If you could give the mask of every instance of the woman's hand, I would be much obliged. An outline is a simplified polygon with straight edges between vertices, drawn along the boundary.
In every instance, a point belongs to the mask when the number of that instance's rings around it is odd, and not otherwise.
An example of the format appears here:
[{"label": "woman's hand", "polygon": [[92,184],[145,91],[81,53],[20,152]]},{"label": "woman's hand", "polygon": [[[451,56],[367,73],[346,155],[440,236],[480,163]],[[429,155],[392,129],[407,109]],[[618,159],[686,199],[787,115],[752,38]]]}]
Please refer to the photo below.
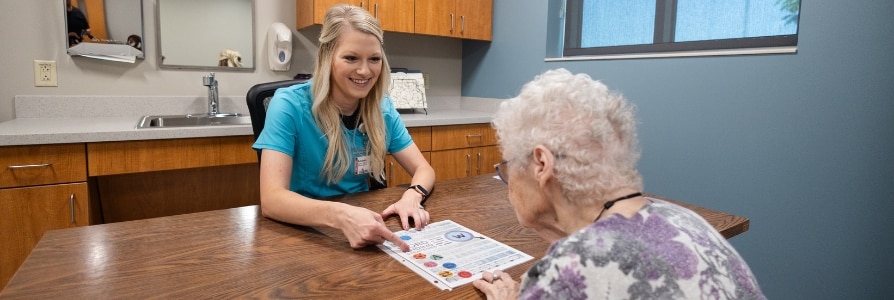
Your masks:
[{"label": "woman's hand", "polygon": [[408,245],[395,234],[386,227],[381,215],[367,209],[355,206],[345,205],[346,207],[342,214],[339,228],[347,238],[352,248],[357,249],[373,244],[380,244],[389,241],[400,247],[402,251],[407,252],[410,250]]},{"label": "woman's hand", "polygon": [[412,217],[414,221],[414,226],[416,230],[420,230],[425,226],[429,224],[430,216],[421,204],[422,196],[414,190],[409,189],[402,194],[402,198],[385,209],[381,214],[381,218],[386,218],[391,215],[396,214],[398,215],[401,221],[402,228],[405,230],[409,229],[409,223],[408,219]]},{"label": "woman's hand", "polygon": [[474,286],[485,294],[488,300],[505,299],[517,299],[519,295],[519,283],[513,280],[510,274],[497,270],[492,273],[486,271],[482,273],[482,278],[473,282]]}]

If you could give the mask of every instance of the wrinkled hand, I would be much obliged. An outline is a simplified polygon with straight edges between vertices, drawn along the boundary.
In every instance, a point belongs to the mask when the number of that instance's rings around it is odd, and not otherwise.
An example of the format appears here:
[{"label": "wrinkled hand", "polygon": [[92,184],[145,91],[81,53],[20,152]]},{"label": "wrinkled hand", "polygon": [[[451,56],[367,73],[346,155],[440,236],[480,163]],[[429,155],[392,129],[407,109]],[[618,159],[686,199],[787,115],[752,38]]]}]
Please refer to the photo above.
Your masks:
[{"label": "wrinkled hand", "polygon": [[473,282],[474,286],[485,294],[488,300],[507,299],[517,299],[519,295],[519,283],[513,280],[510,274],[497,270],[492,273],[486,271],[482,273],[482,278]]},{"label": "wrinkled hand", "polygon": [[347,238],[352,248],[357,249],[373,244],[382,244],[387,240],[400,247],[402,251],[407,252],[410,250],[409,246],[395,234],[386,227],[381,215],[364,208],[352,206],[345,211],[343,218],[343,222],[339,227]]},{"label": "wrinkled hand", "polygon": [[409,229],[409,218],[412,217],[414,221],[414,226],[416,230],[420,230],[425,226],[429,224],[430,218],[429,214],[419,202],[421,200],[415,192],[411,191],[408,193],[404,193],[403,197],[395,203],[386,208],[381,214],[381,218],[386,218],[394,214],[398,215],[400,219],[402,227],[405,230]]}]

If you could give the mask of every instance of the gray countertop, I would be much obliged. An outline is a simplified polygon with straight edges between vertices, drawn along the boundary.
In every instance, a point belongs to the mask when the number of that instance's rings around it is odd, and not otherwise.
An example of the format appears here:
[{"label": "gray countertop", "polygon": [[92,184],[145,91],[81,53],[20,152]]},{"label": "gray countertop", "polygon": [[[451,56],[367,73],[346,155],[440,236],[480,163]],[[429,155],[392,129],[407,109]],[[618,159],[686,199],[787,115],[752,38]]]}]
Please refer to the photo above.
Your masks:
[{"label": "gray countertop", "polygon": [[[73,113],[58,113],[46,110],[48,103],[56,100],[44,98],[23,100],[22,105],[18,96],[16,100],[18,118],[0,123],[0,146],[72,143],[114,141],[187,138],[202,137],[246,135],[252,135],[253,131],[250,125],[206,126],[202,127],[135,129],[141,115],[178,114],[173,110],[188,111],[197,111],[196,107],[156,109],[150,107],[124,113],[104,105],[108,99],[92,99],[86,108],[82,105],[77,108],[77,116],[72,116]],[[461,124],[486,123],[491,121],[492,113],[480,110],[458,109],[429,109],[428,114],[421,112],[400,115],[407,127],[435,126]],[[92,110],[89,106],[99,106]],[[154,99],[156,103],[162,100]],[[200,109],[202,103],[198,100]]]}]

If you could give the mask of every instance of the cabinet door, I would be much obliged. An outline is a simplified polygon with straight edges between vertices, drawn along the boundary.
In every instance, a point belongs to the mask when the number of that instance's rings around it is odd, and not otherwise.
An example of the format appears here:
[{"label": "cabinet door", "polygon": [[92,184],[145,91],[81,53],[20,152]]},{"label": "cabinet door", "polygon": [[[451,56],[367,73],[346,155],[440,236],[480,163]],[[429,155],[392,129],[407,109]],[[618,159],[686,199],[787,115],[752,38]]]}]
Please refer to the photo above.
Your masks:
[{"label": "cabinet door", "polygon": [[476,175],[490,174],[496,172],[493,166],[498,163],[502,161],[502,156],[498,146],[487,146],[485,147],[477,147],[473,149],[476,157],[473,161],[477,161],[477,165],[473,167],[475,167]]},{"label": "cabinet door", "polygon": [[367,8],[372,15],[379,19],[382,29],[386,31],[410,33],[414,33],[414,23],[415,19],[413,13],[415,5],[415,0],[370,0]]},{"label": "cabinet door", "polygon": [[473,161],[472,148],[464,148],[466,149],[461,149],[437,151],[431,151],[431,164],[435,171],[437,181],[472,176]]},{"label": "cabinet door", "polygon": [[418,34],[425,34],[443,36],[454,36],[454,29],[456,25],[455,0],[416,0],[414,9],[415,13],[415,32]]},{"label": "cabinet door", "polygon": [[0,235],[3,245],[0,249],[0,286],[5,286],[45,232],[49,230],[89,225],[88,198],[87,183],[75,183],[34,187],[1,189],[0,191]]},{"label": "cabinet door", "polygon": [[[393,187],[401,185],[408,185],[411,183],[412,177],[393,157],[391,154],[386,156],[385,167],[386,176],[388,187]],[[427,161],[431,162],[431,152],[421,152]]]},{"label": "cabinet door", "polygon": [[456,36],[467,39],[486,40],[488,41],[492,40],[492,24],[493,4],[493,0],[456,0],[456,28],[454,32]]}]

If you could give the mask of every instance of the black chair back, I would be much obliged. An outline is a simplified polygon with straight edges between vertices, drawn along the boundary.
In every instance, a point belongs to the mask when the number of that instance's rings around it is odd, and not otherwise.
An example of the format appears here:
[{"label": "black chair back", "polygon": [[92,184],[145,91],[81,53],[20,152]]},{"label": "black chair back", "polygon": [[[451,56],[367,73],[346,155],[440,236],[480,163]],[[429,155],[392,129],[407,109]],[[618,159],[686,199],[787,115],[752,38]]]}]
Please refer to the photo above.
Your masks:
[{"label": "black chair back", "polygon": [[[257,140],[264,127],[265,123],[267,106],[268,106],[271,98],[278,88],[286,87],[305,82],[308,81],[306,79],[296,80],[288,80],[273,82],[257,84],[251,87],[247,94],[246,99],[253,129],[254,139]],[[260,163],[261,152],[258,150],[258,159]]]},{"label": "black chair back", "polygon": [[[266,113],[267,107],[272,97],[277,89],[290,86],[297,84],[306,82],[308,79],[294,79],[288,80],[257,84],[251,87],[248,92],[246,98],[252,124],[255,142],[257,140],[265,125]],[[381,183],[374,180],[369,180],[370,190],[385,188],[387,184]],[[259,163],[261,159],[261,151],[257,151]]]}]

